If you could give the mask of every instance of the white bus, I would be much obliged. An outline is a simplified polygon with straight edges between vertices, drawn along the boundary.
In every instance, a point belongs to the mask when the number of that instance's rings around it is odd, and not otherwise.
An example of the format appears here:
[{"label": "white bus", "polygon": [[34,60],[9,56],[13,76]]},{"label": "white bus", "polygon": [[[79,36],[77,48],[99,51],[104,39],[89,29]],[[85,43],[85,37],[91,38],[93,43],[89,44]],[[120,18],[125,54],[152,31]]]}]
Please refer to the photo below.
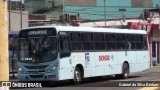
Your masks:
[{"label": "white bus", "polygon": [[142,71],[149,68],[150,66],[149,48],[148,45],[147,35],[146,31],[140,30],[117,29],[107,28],[103,28],[81,27],[59,26],[39,26],[37,27],[33,27],[21,30],[19,34],[18,45],[18,67],[19,65],[18,74],[18,79],[21,81],[51,81],[49,80],[55,81],[72,79],[75,84],[79,84],[83,78],[100,76],[111,75],[115,75],[116,77],[127,78],[129,75],[129,73]]}]

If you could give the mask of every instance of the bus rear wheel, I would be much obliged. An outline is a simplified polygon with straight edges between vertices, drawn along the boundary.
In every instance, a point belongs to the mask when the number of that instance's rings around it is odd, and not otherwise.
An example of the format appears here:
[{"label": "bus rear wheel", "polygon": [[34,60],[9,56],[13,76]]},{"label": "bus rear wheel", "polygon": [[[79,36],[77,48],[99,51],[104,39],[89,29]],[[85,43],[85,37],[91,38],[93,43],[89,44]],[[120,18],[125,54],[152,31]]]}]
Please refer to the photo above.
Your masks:
[{"label": "bus rear wheel", "polygon": [[124,63],[122,69],[122,74],[119,74],[115,75],[116,78],[125,79],[129,77],[129,65],[126,63]]},{"label": "bus rear wheel", "polygon": [[76,84],[80,84],[82,80],[82,73],[80,69],[81,68],[76,67],[74,71],[74,76],[73,83]]}]

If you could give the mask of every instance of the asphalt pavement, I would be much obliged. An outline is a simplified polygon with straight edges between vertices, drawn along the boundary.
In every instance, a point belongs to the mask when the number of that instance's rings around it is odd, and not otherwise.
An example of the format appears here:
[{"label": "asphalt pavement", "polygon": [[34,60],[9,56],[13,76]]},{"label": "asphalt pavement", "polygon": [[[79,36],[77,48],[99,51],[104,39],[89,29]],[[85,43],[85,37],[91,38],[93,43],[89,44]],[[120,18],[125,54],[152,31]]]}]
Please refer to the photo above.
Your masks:
[{"label": "asphalt pavement", "polygon": [[[158,63],[158,65],[150,67],[150,68],[141,72],[133,73],[129,75],[131,76],[127,79],[116,79],[113,77],[104,77],[100,78],[96,79],[98,78],[93,78],[89,80],[84,81],[82,84],[78,85],[74,85],[69,82],[63,82],[65,81],[57,82],[52,82],[55,84],[51,84],[49,87],[35,88],[11,88],[11,90],[13,89],[14,90],[22,90],[20,89],[25,90],[25,89],[28,90],[46,90],[44,89],[51,90],[83,90],[81,89],[88,90],[160,90],[160,87],[109,87],[106,85],[112,85],[116,84],[113,82],[124,81],[130,81],[128,82],[133,81],[160,81],[160,66]],[[11,79],[11,81],[17,81],[17,79]]]}]

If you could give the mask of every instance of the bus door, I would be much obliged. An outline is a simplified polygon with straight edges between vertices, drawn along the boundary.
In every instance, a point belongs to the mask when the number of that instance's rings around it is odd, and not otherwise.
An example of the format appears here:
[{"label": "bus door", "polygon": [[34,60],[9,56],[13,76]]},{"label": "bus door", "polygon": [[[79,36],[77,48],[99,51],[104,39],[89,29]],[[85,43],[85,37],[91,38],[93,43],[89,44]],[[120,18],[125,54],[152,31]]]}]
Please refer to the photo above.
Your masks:
[{"label": "bus door", "polygon": [[69,49],[69,39],[66,33],[63,32],[62,34],[59,34],[59,48],[60,54],[59,52],[60,56],[59,54],[60,58],[59,62],[60,66],[59,78],[60,80],[67,79],[71,79],[73,76],[74,75],[70,72],[73,70],[71,70],[73,66],[72,67],[71,55],[70,57],[71,53]]}]

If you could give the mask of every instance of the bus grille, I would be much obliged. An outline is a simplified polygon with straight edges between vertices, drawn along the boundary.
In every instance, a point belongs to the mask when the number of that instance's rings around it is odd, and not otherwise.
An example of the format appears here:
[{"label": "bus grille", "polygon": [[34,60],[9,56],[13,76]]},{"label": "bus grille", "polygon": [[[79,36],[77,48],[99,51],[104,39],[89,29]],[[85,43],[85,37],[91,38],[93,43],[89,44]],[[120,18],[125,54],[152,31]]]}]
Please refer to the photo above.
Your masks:
[{"label": "bus grille", "polygon": [[43,78],[44,75],[29,75],[31,79],[32,78]]},{"label": "bus grille", "polygon": [[38,66],[24,66],[25,68],[30,69],[46,69],[44,68],[48,67],[48,65],[42,65]]}]

